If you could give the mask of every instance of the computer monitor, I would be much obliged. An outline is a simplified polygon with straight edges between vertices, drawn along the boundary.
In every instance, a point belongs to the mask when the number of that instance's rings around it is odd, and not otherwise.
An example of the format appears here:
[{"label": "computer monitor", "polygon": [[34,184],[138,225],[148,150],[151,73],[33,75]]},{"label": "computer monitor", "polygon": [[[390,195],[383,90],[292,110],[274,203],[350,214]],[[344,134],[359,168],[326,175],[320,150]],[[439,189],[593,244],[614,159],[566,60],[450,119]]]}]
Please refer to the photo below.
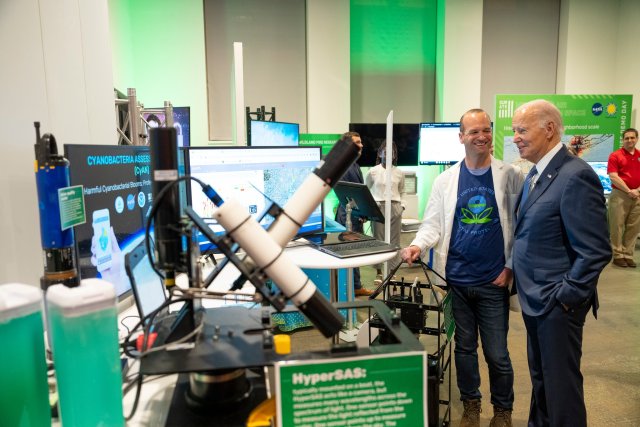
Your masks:
[{"label": "computer monitor", "polygon": [[254,147],[267,147],[290,146],[299,146],[299,124],[295,123],[290,123],[270,121],[265,121],[251,120],[248,124],[247,145]]},{"label": "computer monitor", "polygon": [[[185,150],[187,173],[212,186],[224,200],[235,199],[245,206],[248,212],[266,228],[273,222],[273,217],[267,215],[262,218],[271,200],[283,208],[302,183],[318,164],[321,158],[321,147],[192,147]],[[187,199],[190,206],[207,222],[214,232],[221,234],[225,231],[212,217],[214,205],[201,191],[198,185],[191,184]],[[298,231],[298,235],[322,232],[324,228],[323,219],[323,207],[320,203]],[[215,249],[204,236],[199,235],[201,250],[205,252]]]},{"label": "computer monitor", "polygon": [[[359,133],[363,144],[363,147],[361,155],[357,162],[361,167],[371,167],[376,165],[377,151],[386,139],[386,133],[387,127],[385,123],[350,123],[349,128],[350,131]],[[393,141],[395,142],[398,154],[397,166],[418,166],[419,132],[419,124],[413,124],[393,123]]]},{"label": "computer monitor", "polygon": [[[190,107],[173,107],[173,117],[174,127],[177,131],[177,143],[178,147],[190,147]],[[153,112],[155,113],[143,112],[143,118],[148,122],[150,127],[158,127],[166,125],[166,118],[164,112]],[[163,108],[156,108],[152,110],[156,110],[163,111]]]},{"label": "computer monitor", "polygon": [[358,217],[367,219],[373,221],[384,223],[384,216],[374,199],[369,189],[365,184],[355,183],[343,181],[339,181],[334,188],[334,192],[338,198],[340,204],[345,207],[349,203],[353,203],[351,214],[353,218]]},{"label": "computer monitor", "polygon": [[460,143],[459,134],[459,122],[444,122],[440,123],[420,123],[420,138],[419,161],[419,165],[449,165],[454,164],[464,158],[465,154],[464,145]]},{"label": "computer monitor", "polygon": [[112,283],[115,287],[117,296],[121,300],[131,295],[131,285],[125,270],[125,255],[136,247],[144,238],[145,218],[151,206],[152,195],[149,148],[144,146],[132,146],[82,145],[66,144],[64,148],[65,156],[70,162],[70,182],[72,186],[82,185],[83,189],[86,217],[86,222],[74,227],[79,272],[81,279],[99,277]]},{"label": "computer monitor", "polygon": [[611,180],[607,172],[607,168],[608,162],[587,162],[594,170],[598,176],[600,180],[601,184],[603,188],[604,194],[610,194],[612,190]]}]

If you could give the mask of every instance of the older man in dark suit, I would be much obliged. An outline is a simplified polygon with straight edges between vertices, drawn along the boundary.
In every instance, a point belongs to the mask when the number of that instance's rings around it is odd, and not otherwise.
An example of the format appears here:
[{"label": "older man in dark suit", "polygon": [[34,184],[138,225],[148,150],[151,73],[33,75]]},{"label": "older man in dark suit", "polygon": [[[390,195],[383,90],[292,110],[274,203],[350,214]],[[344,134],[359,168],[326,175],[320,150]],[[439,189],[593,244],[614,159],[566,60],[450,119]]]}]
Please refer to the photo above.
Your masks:
[{"label": "older man in dark suit", "polygon": [[529,368],[533,387],[529,420],[529,426],[565,426],[578,427],[587,425],[583,391],[583,379],[580,369],[583,328],[587,313],[591,307],[595,317],[598,306],[596,287],[601,271],[611,259],[611,250],[607,230],[605,201],[598,177],[584,161],[571,154],[561,142],[563,127],[560,111],[546,100],[535,100],[522,105],[515,111],[512,123],[515,142],[521,157],[535,164],[525,181],[516,209],[516,219],[513,249],[513,271],[527,332]]}]

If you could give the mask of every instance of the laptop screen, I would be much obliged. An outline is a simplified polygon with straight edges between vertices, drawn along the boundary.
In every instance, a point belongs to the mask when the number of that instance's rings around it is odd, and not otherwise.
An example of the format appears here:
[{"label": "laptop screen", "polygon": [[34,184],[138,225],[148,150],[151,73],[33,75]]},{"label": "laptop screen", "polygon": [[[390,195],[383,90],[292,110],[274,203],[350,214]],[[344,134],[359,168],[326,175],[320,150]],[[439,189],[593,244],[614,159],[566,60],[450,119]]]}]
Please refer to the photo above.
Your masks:
[{"label": "laptop screen", "polygon": [[126,269],[129,276],[137,307],[142,319],[158,308],[165,302],[166,296],[163,284],[160,278],[152,268],[147,255],[144,245],[140,243],[131,253],[127,254],[125,262]]}]

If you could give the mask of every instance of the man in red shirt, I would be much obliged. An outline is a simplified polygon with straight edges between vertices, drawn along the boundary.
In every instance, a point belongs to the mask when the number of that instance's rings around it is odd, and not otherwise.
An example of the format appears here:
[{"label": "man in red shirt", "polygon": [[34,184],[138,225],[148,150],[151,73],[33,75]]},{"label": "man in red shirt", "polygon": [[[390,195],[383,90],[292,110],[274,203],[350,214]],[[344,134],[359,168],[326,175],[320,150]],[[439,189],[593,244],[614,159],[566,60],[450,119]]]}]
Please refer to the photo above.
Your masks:
[{"label": "man in red shirt", "polygon": [[623,132],[622,148],[613,152],[609,157],[607,170],[612,182],[612,190],[609,200],[609,213],[610,235],[612,247],[614,265],[621,267],[636,267],[633,257],[636,240],[640,231],[640,150],[636,149],[636,144],[638,140],[638,130],[630,128]]}]

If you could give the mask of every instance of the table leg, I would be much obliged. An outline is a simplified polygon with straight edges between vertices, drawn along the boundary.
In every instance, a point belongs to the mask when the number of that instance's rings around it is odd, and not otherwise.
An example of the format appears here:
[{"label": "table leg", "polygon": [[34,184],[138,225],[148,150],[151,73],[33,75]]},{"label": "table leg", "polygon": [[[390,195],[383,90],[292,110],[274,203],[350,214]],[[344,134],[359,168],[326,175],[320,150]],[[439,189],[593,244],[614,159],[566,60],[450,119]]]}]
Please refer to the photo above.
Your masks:
[{"label": "table leg", "polygon": [[[330,296],[330,302],[333,303],[337,302],[339,293],[338,284],[338,269],[330,269],[330,284],[329,288]],[[333,335],[333,344],[339,344],[340,338],[340,333]]]}]

